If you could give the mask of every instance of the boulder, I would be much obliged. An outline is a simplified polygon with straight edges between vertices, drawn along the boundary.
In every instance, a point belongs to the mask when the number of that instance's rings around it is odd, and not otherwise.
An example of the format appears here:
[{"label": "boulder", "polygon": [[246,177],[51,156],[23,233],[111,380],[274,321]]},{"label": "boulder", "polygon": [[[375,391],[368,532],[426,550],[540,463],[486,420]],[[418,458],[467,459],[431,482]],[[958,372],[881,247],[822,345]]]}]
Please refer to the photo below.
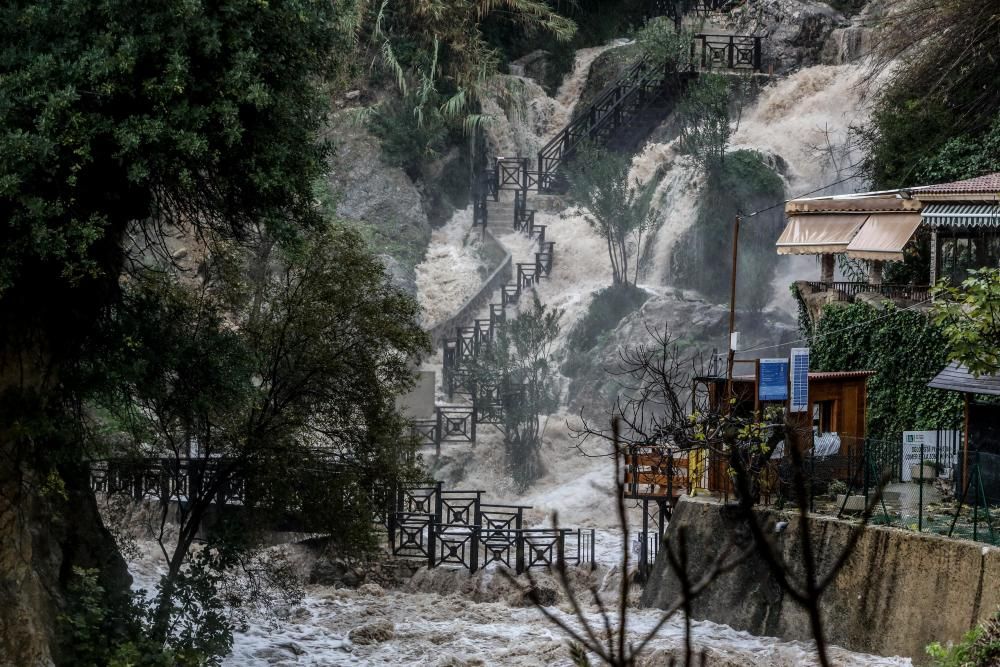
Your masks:
[{"label": "boulder", "polygon": [[349,639],[354,643],[363,645],[381,643],[394,637],[394,626],[392,622],[384,619],[379,619],[355,628],[350,631],[348,635]]},{"label": "boulder", "polygon": [[336,214],[342,218],[364,223],[373,230],[373,244],[383,255],[392,257],[396,262],[386,264],[396,284],[412,293],[416,291],[414,267],[422,258],[430,239],[431,229],[419,189],[403,169],[382,162],[379,140],[346,111],[333,115],[330,128],[335,152],[330,161],[327,177],[330,192],[336,203]]}]

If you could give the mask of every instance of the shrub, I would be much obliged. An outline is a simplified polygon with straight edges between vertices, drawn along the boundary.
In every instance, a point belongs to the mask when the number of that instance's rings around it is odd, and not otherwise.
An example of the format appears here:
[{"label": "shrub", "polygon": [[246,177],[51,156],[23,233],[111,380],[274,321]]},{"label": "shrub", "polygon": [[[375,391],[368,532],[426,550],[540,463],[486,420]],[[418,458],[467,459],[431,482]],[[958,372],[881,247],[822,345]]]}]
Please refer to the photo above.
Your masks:
[{"label": "shrub", "polygon": [[997,611],[990,619],[968,632],[958,644],[945,647],[937,642],[931,644],[925,649],[937,667],[992,667],[1000,663],[1000,611]]},{"label": "shrub", "polygon": [[572,330],[568,339],[568,348],[571,353],[561,369],[563,374],[569,377],[574,377],[592,361],[590,351],[628,315],[638,310],[650,296],[648,292],[632,285],[608,287],[596,293],[585,315]]}]

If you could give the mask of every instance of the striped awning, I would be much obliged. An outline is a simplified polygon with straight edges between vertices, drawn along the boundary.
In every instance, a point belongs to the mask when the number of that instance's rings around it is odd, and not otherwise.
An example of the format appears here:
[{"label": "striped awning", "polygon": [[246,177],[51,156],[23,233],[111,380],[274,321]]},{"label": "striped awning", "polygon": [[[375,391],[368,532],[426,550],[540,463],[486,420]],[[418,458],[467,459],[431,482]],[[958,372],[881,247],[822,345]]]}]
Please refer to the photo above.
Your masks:
[{"label": "striped awning", "polygon": [[976,228],[981,227],[1000,228],[1000,203],[928,203],[921,212],[922,223],[933,228],[944,227],[967,228]]}]

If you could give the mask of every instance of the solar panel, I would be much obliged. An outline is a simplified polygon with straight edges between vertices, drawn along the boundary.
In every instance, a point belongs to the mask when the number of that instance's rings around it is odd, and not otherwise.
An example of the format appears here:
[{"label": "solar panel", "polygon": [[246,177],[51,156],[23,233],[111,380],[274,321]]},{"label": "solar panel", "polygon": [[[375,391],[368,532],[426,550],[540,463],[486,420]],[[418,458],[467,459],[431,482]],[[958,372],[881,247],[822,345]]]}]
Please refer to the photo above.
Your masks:
[{"label": "solar panel", "polygon": [[809,407],[808,390],[809,354],[809,348],[792,348],[791,354],[792,395],[790,411],[795,412],[807,412]]}]

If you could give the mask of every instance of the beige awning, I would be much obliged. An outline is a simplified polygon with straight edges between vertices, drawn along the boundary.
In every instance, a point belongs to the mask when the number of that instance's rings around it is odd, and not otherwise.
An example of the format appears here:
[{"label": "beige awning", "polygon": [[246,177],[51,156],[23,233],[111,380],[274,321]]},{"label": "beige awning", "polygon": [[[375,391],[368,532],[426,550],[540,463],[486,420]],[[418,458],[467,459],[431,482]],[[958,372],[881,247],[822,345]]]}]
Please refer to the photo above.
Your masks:
[{"label": "beige awning", "polygon": [[874,214],[869,216],[857,234],[847,247],[847,253],[851,258],[870,260],[903,261],[903,249],[913,236],[921,221],[919,212],[905,214]]},{"label": "beige awning", "polygon": [[789,216],[789,221],[776,244],[778,254],[833,254],[846,252],[849,245],[868,216],[866,213],[856,214],[821,214]]}]

